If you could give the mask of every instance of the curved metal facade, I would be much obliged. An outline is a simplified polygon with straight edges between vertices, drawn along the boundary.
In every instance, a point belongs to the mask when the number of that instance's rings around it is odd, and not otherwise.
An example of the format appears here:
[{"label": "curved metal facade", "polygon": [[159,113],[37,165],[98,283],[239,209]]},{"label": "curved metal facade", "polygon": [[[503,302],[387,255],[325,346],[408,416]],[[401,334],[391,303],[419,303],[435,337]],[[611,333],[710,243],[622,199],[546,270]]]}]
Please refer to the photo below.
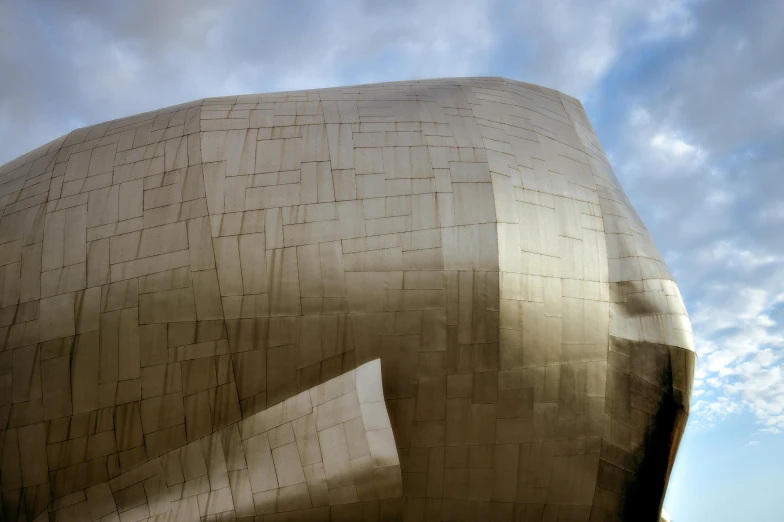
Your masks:
[{"label": "curved metal facade", "polygon": [[674,280],[615,177],[579,101],[552,90],[497,77],[435,80],[208,99],[80,129],[0,167],[0,482],[4,520],[254,520],[558,521],[656,521],[688,411],[694,362],[690,323]]}]

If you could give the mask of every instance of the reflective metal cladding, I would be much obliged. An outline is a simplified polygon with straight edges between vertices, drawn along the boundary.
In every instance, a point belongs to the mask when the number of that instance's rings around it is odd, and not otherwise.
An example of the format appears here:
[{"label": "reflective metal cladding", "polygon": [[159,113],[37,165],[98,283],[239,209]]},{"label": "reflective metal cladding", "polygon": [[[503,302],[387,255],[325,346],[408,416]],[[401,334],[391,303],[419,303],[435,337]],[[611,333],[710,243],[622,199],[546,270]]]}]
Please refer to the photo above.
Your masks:
[{"label": "reflective metal cladding", "polygon": [[434,80],[207,99],[80,129],[0,167],[0,483],[3,520],[202,521],[456,521],[539,522],[656,521],[689,409],[694,359],[690,321],[671,274],[616,179],[579,101],[553,90],[497,77]]}]

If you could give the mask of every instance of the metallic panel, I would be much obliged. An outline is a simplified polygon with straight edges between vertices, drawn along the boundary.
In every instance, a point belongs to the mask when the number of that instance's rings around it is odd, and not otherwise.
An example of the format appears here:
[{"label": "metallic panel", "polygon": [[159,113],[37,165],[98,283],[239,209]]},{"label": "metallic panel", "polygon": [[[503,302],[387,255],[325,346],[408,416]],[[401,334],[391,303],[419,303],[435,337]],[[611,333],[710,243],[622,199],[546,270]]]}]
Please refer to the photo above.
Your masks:
[{"label": "metallic panel", "polygon": [[0,485],[3,520],[161,520],[656,521],[688,413],[695,359],[690,321],[672,276],[618,182],[579,101],[555,91],[498,77],[433,80],[206,99],[80,129],[0,167]]}]

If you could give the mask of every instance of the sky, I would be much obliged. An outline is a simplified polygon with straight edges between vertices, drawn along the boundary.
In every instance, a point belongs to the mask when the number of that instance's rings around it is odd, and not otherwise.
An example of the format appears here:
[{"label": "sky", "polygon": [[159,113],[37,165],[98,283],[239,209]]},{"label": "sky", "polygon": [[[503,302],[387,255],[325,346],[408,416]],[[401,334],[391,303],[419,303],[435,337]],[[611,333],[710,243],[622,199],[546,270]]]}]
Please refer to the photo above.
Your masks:
[{"label": "sky", "polygon": [[365,1],[355,0],[269,2],[253,0],[58,1],[0,0],[0,165],[75,128],[204,97],[451,76],[501,76],[554,88],[581,99],[617,174],[675,276],[692,319],[699,358],[691,416],[664,504],[675,522],[784,521],[779,489],[784,473],[784,201],[784,0],[608,0],[604,1],[558,0]]}]

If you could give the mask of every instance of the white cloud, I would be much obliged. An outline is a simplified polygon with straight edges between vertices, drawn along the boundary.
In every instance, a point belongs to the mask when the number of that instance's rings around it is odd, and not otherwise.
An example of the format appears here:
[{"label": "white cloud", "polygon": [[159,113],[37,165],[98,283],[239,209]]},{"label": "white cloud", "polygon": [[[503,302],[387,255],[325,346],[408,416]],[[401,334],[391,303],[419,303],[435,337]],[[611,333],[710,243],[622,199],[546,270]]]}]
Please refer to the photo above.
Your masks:
[{"label": "white cloud", "polygon": [[755,218],[763,225],[776,225],[783,221],[784,221],[784,202],[776,200],[763,204],[755,214]]},{"label": "white cloud", "polygon": [[678,137],[676,133],[670,132],[657,132],[651,139],[649,143],[654,148],[666,154],[672,155],[677,158],[694,157],[701,161],[705,157],[705,152],[697,146],[688,143]]},{"label": "white cloud", "polygon": [[[775,314],[784,292],[784,260],[776,256],[740,248],[730,242],[724,241],[716,244],[701,255],[698,264],[708,270],[737,274],[746,273],[755,284],[745,284],[731,280],[707,286],[701,299],[697,301],[692,311],[692,321],[699,358],[695,378],[695,390],[701,390],[694,408],[697,424],[711,425],[734,413],[749,411],[769,430],[784,429],[784,372],[781,365],[784,360],[784,327],[776,321]],[[763,271],[769,271],[768,276],[762,276]]]},{"label": "white cloud", "polygon": [[683,38],[698,26],[692,14],[692,2],[676,0],[653,0],[649,2],[630,2],[623,0],[608,0],[592,3],[575,0],[533,0],[518,3],[513,19],[517,22],[515,26],[527,43],[533,58],[521,65],[529,81],[556,88],[585,101],[596,96],[595,89],[625,54],[641,45]]},{"label": "white cloud", "polygon": [[643,34],[643,40],[660,40],[670,38],[683,38],[691,34],[696,27],[696,21],[693,16],[690,7],[691,2],[680,1],[676,0],[664,0],[653,5],[647,17],[648,26]]},{"label": "white cloud", "polygon": [[769,100],[783,89],[784,89],[784,76],[783,76],[768,82],[750,90],[753,97],[761,101],[765,101]]},{"label": "white cloud", "polygon": [[705,199],[705,203],[709,206],[714,207],[718,207],[725,206],[731,204],[734,200],[734,195],[731,193],[725,190],[718,189],[711,192]]},{"label": "white cloud", "polygon": [[[700,177],[707,172],[717,174],[711,163],[710,152],[686,137],[669,115],[660,113],[654,114],[651,109],[642,105],[638,105],[631,108],[626,119],[623,123],[623,153],[616,164],[616,170],[621,174],[624,184],[633,188],[635,183],[645,179],[648,184],[658,182],[671,184],[675,180]],[[704,204],[708,206],[719,207],[733,199],[733,194],[716,186],[704,199]],[[662,219],[670,217],[669,213],[663,212],[661,201],[651,209]]]},{"label": "white cloud", "polygon": [[639,107],[634,107],[630,113],[629,121],[633,127],[637,127],[644,126],[650,123],[652,118],[650,112],[646,108],[637,106]]},{"label": "white cloud", "polygon": [[[735,241],[727,239],[722,239],[698,250],[696,255],[699,262],[712,265],[717,264],[727,268],[743,270],[750,270],[755,269],[762,265],[768,265],[784,261],[781,257],[764,252],[755,252],[747,248],[739,247]],[[759,297],[751,300],[759,306]],[[745,289],[742,291],[748,294],[754,290]],[[752,297],[749,294],[744,297]],[[759,296],[759,292],[755,294]]]},{"label": "white cloud", "polygon": [[693,404],[691,409],[692,413],[698,416],[698,420],[694,423],[699,426],[708,426],[713,425],[720,421],[724,420],[729,415],[738,413],[742,410],[737,403],[731,401],[725,397],[720,397],[714,401],[700,400]]}]

